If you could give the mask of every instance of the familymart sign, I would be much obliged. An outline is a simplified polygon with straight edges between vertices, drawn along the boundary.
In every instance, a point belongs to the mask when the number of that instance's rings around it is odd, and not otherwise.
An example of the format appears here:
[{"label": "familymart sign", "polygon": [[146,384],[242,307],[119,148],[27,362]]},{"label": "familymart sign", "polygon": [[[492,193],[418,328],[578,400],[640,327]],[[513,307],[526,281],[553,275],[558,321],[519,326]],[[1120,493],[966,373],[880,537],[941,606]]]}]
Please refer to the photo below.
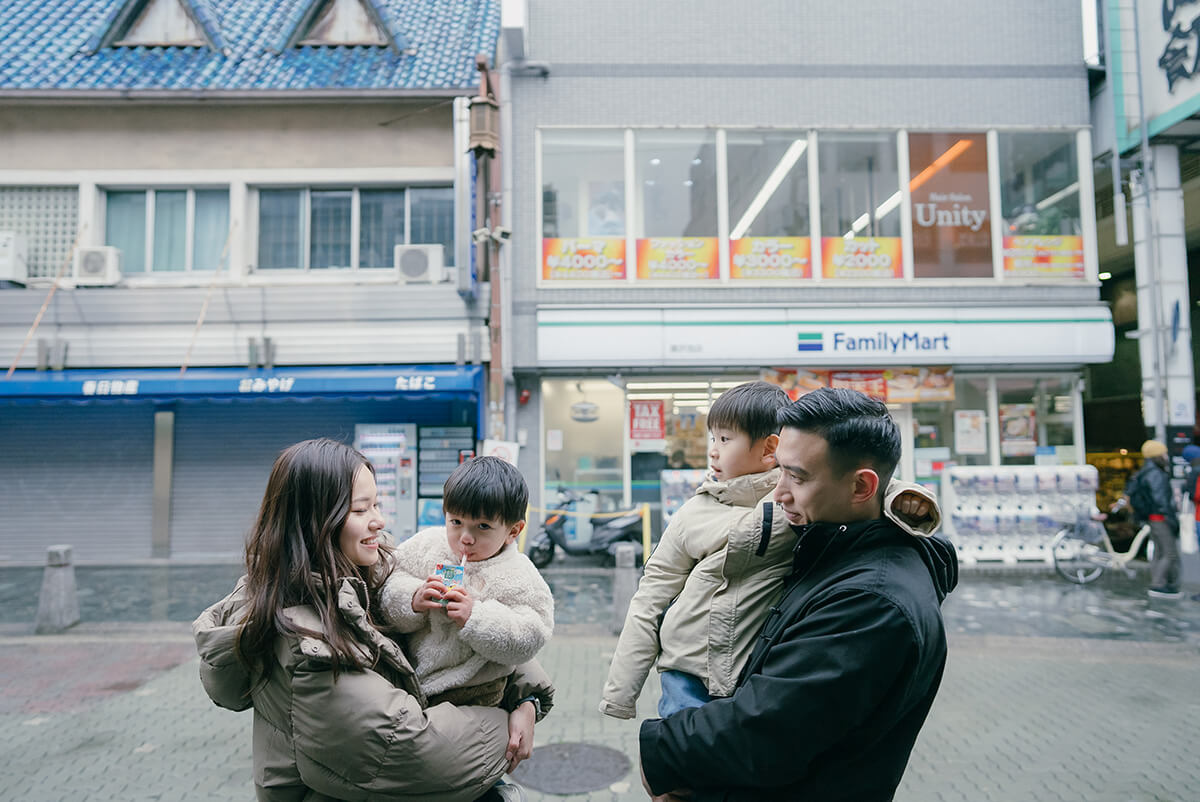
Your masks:
[{"label": "familymart sign", "polygon": [[1111,317],[1106,306],[1011,310],[961,309],[905,309],[901,315],[866,309],[645,310],[623,309],[545,310],[538,312],[538,363],[548,367],[688,365],[729,366],[793,365],[842,367],[936,364],[1073,364],[1110,362],[1114,343]]},{"label": "familymart sign", "polygon": [[[868,336],[835,329],[828,333],[831,351],[852,354],[866,353],[891,354],[913,354],[932,351],[947,354],[951,353],[949,332],[943,329],[940,333],[914,328],[914,330],[891,334],[884,329]],[[797,333],[797,352],[824,352],[827,333],[822,331],[802,331]]]}]

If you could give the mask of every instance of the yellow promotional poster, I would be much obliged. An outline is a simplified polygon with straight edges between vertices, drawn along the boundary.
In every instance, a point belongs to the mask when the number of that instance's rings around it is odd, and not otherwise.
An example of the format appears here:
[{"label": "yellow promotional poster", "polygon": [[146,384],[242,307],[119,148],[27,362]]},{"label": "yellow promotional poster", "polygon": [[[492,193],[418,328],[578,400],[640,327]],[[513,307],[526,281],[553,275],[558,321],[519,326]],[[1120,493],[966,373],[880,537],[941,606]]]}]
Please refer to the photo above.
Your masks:
[{"label": "yellow promotional poster", "polygon": [[829,279],[874,279],[903,278],[902,239],[898,237],[822,237],[822,277]]},{"label": "yellow promotional poster", "polygon": [[1040,278],[1060,278],[1081,279],[1085,276],[1083,245],[1083,238],[1079,236],[1016,235],[1003,237],[1003,269],[1006,277]]},{"label": "yellow promotional poster", "polygon": [[657,237],[637,240],[637,275],[639,279],[654,280],[687,280],[716,279],[719,275],[717,239],[708,237]]},{"label": "yellow promotional poster", "polygon": [[745,237],[730,240],[730,277],[734,279],[802,279],[811,277],[811,240],[806,237]]},{"label": "yellow promotional poster", "polygon": [[543,280],[614,280],[626,278],[625,239],[621,237],[589,237],[585,238],[543,238]]}]

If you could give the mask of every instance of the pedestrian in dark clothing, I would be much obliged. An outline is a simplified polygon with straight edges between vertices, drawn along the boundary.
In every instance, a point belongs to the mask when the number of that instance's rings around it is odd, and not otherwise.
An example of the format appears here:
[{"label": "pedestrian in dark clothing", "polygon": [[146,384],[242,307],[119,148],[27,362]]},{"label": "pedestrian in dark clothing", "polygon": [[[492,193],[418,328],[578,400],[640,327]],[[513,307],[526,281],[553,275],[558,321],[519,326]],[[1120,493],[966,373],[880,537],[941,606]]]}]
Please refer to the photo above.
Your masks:
[{"label": "pedestrian in dark clothing", "polygon": [[900,457],[900,435],[884,404],[852,390],[820,389],[781,410],[777,459],[782,475],[775,491],[776,506],[798,533],[792,570],[731,696],[641,724],[640,740],[643,783],[654,799],[737,800],[891,800],[940,683],[946,659],[946,643],[940,603],[957,582],[957,559],[953,547],[943,537],[913,538],[882,516],[883,493]]},{"label": "pedestrian in dark clothing", "polygon": [[1129,503],[1132,507],[1134,521],[1139,527],[1148,523],[1154,552],[1151,562],[1151,584],[1147,594],[1154,598],[1180,598],[1181,561],[1178,537],[1179,527],[1178,515],[1170,482],[1167,448],[1161,441],[1147,439],[1142,446],[1143,466],[1127,483],[1122,497],[1113,506],[1114,511]]}]

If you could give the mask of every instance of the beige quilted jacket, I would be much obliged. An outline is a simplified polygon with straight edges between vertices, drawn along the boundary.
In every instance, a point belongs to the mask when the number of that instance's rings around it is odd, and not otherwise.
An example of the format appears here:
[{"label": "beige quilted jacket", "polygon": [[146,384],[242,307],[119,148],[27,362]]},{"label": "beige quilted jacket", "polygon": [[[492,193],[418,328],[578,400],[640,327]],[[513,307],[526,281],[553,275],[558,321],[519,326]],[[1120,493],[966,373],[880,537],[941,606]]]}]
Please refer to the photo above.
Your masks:
[{"label": "beige quilted jacket", "polygon": [[[674,515],[649,561],[629,608],[604,687],[599,711],[617,718],[634,718],[636,701],[652,666],[685,672],[704,679],[712,697],[731,696],[758,631],[789,570],[796,535],[770,497],[779,477],[778,469],[723,481],[708,480]],[[887,488],[884,513],[912,535],[927,536],[942,523],[935,496],[923,487],[893,480]],[[896,498],[905,490],[918,493],[933,503],[932,517],[915,530],[891,512]],[[771,515],[770,527],[764,532],[764,516]]]}]

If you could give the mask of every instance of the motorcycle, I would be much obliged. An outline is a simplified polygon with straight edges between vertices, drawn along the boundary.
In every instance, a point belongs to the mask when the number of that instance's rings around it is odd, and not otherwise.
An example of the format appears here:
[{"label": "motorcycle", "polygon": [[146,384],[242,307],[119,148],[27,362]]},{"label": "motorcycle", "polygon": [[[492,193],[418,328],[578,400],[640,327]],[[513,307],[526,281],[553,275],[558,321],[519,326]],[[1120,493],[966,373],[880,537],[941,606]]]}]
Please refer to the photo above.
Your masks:
[{"label": "motorcycle", "polygon": [[[556,499],[540,529],[532,534],[526,548],[527,555],[537,568],[544,568],[551,563],[558,547],[571,556],[606,555],[614,562],[617,544],[628,542],[634,544],[637,562],[641,563],[643,521],[641,513],[638,509],[618,516],[593,515],[586,520],[571,514],[588,497],[559,486]],[[581,527],[586,531],[590,527],[590,538],[574,537]]]}]

